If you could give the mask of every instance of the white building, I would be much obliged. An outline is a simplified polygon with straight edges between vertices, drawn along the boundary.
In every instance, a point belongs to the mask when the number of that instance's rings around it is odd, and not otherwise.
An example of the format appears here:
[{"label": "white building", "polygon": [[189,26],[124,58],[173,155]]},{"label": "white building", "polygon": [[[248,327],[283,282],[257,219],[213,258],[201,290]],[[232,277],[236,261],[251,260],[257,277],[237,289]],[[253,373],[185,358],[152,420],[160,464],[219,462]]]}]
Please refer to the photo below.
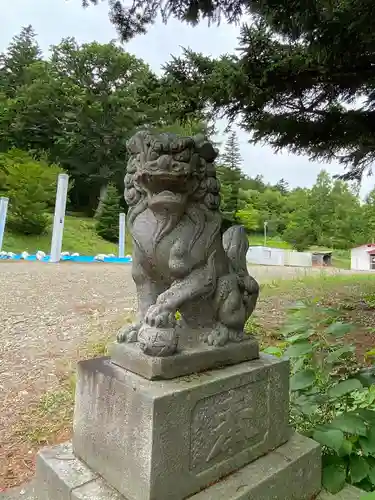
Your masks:
[{"label": "white building", "polygon": [[272,248],[261,246],[250,246],[247,255],[247,262],[250,264],[254,264],[272,266],[285,266],[308,267],[312,267],[312,254],[309,252],[300,252],[277,248]]},{"label": "white building", "polygon": [[351,269],[361,271],[375,271],[375,244],[367,244],[359,247],[353,248],[351,251]]}]

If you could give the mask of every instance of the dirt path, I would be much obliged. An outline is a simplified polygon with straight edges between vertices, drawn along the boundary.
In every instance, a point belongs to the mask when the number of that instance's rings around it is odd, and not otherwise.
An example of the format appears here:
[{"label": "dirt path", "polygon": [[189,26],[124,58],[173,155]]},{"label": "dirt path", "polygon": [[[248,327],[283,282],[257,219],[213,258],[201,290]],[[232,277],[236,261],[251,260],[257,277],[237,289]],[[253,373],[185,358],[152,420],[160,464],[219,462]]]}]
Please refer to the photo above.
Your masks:
[{"label": "dirt path", "polygon": [[[68,263],[53,265],[38,263],[18,263],[0,262],[0,457],[7,457],[11,451],[14,427],[20,420],[26,409],[44,393],[58,387],[61,379],[67,371],[69,362],[74,365],[79,357],[78,348],[85,342],[93,342],[97,339],[114,333],[123,321],[134,313],[136,305],[135,287],[131,277],[131,266],[98,263],[85,265]],[[321,272],[315,269],[310,270],[256,266],[249,271],[261,282],[277,279],[291,279]],[[8,465],[0,458],[0,488],[12,484]]]}]

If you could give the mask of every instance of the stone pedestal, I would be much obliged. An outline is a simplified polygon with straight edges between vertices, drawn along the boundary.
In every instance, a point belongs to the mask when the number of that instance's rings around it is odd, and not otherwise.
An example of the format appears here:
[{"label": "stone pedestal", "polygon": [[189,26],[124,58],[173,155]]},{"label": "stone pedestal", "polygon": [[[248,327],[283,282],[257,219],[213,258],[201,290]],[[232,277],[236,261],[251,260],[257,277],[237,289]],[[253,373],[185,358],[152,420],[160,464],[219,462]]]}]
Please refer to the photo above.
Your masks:
[{"label": "stone pedestal", "polygon": [[213,483],[287,441],[290,436],[290,429],[288,425],[288,363],[271,357],[263,357],[252,362],[242,363],[223,369],[171,380],[150,382],[139,376],[116,366],[108,359],[95,359],[79,363],[74,423],[73,449],[76,455],[129,500],[181,500]]},{"label": "stone pedestal", "polygon": [[183,500],[190,497],[194,500],[310,500],[320,489],[320,450],[318,444],[293,433],[288,425],[289,389],[289,365],[287,361],[261,354],[260,358],[219,369],[166,380],[149,380],[114,363],[107,357],[80,362],[78,366],[73,442],[42,451],[38,456],[36,490],[37,500]]},{"label": "stone pedestal", "polygon": [[240,363],[259,358],[259,346],[257,341],[253,337],[249,336],[249,338],[239,343],[229,343],[225,348],[210,346],[203,344],[194,345],[184,349],[172,356],[164,357],[154,357],[144,354],[137,343],[115,343],[110,346],[110,354],[112,362],[119,366],[150,380],[160,380],[171,379]]}]

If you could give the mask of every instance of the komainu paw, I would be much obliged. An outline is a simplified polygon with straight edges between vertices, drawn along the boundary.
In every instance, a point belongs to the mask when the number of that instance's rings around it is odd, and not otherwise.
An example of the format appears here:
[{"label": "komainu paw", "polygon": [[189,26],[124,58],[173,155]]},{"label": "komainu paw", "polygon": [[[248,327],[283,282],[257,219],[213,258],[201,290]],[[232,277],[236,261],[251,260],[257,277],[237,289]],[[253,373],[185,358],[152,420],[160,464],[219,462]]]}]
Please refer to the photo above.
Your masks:
[{"label": "komainu paw", "polygon": [[138,333],[141,326],[140,322],[137,324],[127,325],[122,327],[117,334],[117,342],[122,343],[128,343],[137,342],[138,338]]}]

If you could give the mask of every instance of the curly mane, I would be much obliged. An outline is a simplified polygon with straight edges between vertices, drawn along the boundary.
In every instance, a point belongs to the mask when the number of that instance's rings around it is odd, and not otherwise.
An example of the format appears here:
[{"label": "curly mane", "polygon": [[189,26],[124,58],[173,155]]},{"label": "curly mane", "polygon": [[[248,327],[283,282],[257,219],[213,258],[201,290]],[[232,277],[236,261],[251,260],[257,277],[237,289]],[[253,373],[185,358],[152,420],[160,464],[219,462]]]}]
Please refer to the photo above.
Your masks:
[{"label": "curly mane", "polygon": [[[136,183],[136,173],[149,161],[153,161],[162,155],[172,155],[175,161],[182,163],[190,163],[194,168],[194,175],[199,181],[198,187],[189,197],[191,202],[211,211],[219,211],[220,201],[220,184],[217,178],[214,163],[218,153],[207,140],[204,136],[182,137],[172,134],[162,134],[154,135],[148,132],[142,131],[135,134],[127,143],[127,148],[130,156],[128,162],[124,181],[125,185],[124,198],[129,207],[128,224],[131,226],[137,216],[147,208],[147,197],[145,191]],[[193,215],[193,210],[190,202],[189,214]]]}]

